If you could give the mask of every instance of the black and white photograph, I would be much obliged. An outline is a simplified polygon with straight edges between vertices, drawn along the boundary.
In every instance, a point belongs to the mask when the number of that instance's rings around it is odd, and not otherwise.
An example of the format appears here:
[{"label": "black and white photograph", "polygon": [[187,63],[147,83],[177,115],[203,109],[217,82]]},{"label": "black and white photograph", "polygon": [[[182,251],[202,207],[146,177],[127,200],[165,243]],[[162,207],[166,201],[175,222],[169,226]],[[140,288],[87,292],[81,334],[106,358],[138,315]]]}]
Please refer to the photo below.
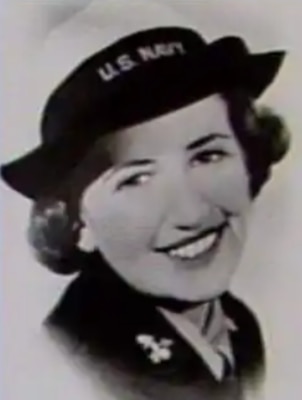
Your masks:
[{"label": "black and white photograph", "polygon": [[1,68],[2,123],[1,164],[2,221],[3,377],[4,398],[8,400],[220,400],[297,400],[302,394],[301,348],[302,320],[300,308],[302,283],[301,249],[302,151],[300,96],[302,53],[300,46],[302,8],[297,1],[265,0],[126,0],[6,1],[2,5],[3,36]]}]

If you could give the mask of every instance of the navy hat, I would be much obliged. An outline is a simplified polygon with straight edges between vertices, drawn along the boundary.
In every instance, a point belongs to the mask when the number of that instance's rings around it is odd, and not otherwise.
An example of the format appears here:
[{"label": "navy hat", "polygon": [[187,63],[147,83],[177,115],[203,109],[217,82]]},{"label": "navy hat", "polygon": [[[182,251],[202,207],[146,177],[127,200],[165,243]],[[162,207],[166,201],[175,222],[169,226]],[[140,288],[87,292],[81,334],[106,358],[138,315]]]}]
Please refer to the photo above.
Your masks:
[{"label": "navy hat", "polygon": [[43,112],[41,124],[42,143],[28,154],[3,166],[1,170],[2,177],[13,189],[30,198],[35,199],[42,195],[48,188],[53,187],[71,171],[85,156],[95,141],[104,134],[140,123],[179,109],[216,93],[223,93],[235,88],[243,89],[251,98],[257,99],[274,79],[280,67],[285,53],[280,51],[257,54],[251,54],[241,38],[228,36],[207,44],[199,34],[190,29],[175,27],[162,27],[141,31],[122,38],[106,48],[93,55],[76,67],[53,92],[47,101]]}]

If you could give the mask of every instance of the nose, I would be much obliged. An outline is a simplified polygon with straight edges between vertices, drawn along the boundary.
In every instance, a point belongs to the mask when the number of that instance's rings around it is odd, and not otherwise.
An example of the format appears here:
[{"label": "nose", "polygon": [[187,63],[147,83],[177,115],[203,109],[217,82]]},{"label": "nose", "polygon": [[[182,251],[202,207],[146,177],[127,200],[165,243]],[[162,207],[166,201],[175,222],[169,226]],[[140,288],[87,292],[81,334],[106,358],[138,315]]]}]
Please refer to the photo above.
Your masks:
[{"label": "nose", "polygon": [[197,193],[188,183],[182,188],[184,189],[178,191],[172,200],[172,206],[170,210],[170,222],[175,230],[186,232],[199,230],[203,225],[207,225],[210,217],[211,217],[211,205],[207,200],[201,193]]}]

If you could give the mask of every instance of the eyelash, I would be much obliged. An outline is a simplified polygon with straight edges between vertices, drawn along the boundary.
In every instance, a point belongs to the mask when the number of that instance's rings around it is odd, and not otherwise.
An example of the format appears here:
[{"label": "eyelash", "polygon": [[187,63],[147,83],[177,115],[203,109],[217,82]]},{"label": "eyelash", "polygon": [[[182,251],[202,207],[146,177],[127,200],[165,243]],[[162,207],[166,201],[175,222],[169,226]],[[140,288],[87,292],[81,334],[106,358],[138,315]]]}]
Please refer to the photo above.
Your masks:
[{"label": "eyelash", "polygon": [[147,172],[140,172],[127,178],[118,184],[117,189],[118,190],[120,190],[124,188],[125,187],[134,187],[142,185],[147,182],[138,182],[138,179],[143,177],[147,177],[148,178],[147,181],[151,178],[152,174]]},{"label": "eyelash", "polygon": [[[230,155],[229,153],[223,150],[218,149],[214,149],[212,150],[204,150],[194,155],[191,160],[191,165],[196,163],[197,161],[198,165],[203,164],[218,163]],[[213,159],[213,156],[217,158]]]}]

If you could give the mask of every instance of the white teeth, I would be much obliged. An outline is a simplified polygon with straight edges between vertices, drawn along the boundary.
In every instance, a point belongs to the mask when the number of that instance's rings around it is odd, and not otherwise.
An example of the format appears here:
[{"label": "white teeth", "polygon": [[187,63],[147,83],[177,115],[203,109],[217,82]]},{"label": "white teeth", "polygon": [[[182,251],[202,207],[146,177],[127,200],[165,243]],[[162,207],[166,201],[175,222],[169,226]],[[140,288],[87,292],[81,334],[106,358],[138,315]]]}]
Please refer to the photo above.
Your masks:
[{"label": "white teeth", "polygon": [[176,255],[179,255],[181,257],[188,257],[188,252],[187,247],[182,247],[184,248],[181,248],[177,250],[176,251]]},{"label": "white teeth", "polygon": [[201,239],[197,240],[193,243],[180,247],[179,248],[170,250],[168,253],[170,256],[177,257],[185,259],[191,259],[196,257],[200,255],[206,251],[213,245],[217,238],[217,232],[213,233],[212,233]]},{"label": "white teeth", "polygon": [[196,245],[194,244],[192,244],[186,247],[186,253],[189,258],[195,257],[194,256],[196,252]]},{"label": "white teeth", "polygon": [[198,243],[198,246],[199,252],[203,252],[204,251],[211,246],[214,242],[217,234],[211,233],[213,234],[211,234],[207,236],[202,240],[201,239]]}]

